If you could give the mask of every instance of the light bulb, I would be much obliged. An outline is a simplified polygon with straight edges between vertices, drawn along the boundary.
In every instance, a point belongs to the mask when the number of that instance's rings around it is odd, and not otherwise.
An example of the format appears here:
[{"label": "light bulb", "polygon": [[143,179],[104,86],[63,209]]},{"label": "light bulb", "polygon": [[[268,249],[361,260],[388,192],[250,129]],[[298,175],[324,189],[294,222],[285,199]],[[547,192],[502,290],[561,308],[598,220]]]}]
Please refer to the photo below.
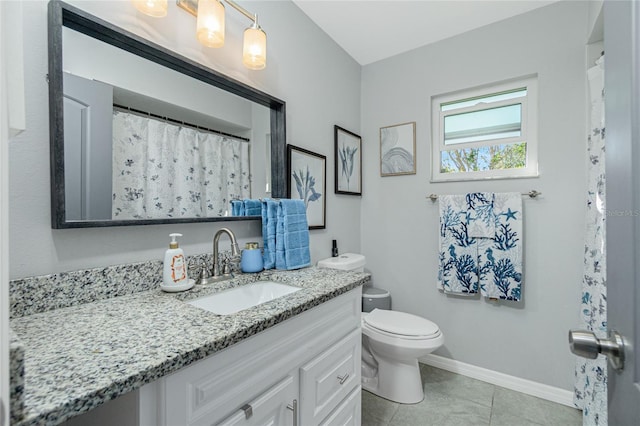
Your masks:
[{"label": "light bulb", "polygon": [[208,47],[218,48],[224,46],[225,32],[225,10],[224,5],[217,0],[198,0],[197,27],[197,37],[200,43]]},{"label": "light bulb", "polygon": [[243,63],[248,69],[257,70],[263,70],[266,66],[266,34],[256,23],[251,27],[246,29],[244,33],[243,58]]},{"label": "light bulb", "polygon": [[149,16],[156,17],[162,17],[167,16],[168,4],[167,0],[131,0],[137,10]]}]

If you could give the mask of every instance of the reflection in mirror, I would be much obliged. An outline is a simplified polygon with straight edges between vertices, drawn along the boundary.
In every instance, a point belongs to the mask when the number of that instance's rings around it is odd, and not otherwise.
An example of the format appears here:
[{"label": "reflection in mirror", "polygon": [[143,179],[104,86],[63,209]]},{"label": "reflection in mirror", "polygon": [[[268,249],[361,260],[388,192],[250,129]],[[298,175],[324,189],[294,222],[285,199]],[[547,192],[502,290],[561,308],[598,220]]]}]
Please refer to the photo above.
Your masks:
[{"label": "reflection in mirror", "polygon": [[[229,216],[229,200],[268,196],[263,179],[250,179],[265,176],[264,157],[265,146],[263,135],[269,133],[269,109],[232,94],[70,29],[63,28],[63,79],[65,130],[65,204],[67,220],[155,219]],[[262,161],[249,161],[254,155]]]},{"label": "reflection in mirror", "polygon": [[[50,32],[56,34],[56,11],[65,19],[59,29],[61,51],[50,41],[50,56],[61,59],[49,67],[52,82],[52,130],[58,121],[62,121],[62,130],[52,134],[52,207],[54,228],[223,220],[241,220],[229,216],[230,201],[235,199],[285,196],[280,185],[284,170],[281,154],[284,149],[284,103],[263,93],[206,69],[61,2],[53,1],[50,5]],[[62,82],[59,92],[55,90],[57,81]]]}]

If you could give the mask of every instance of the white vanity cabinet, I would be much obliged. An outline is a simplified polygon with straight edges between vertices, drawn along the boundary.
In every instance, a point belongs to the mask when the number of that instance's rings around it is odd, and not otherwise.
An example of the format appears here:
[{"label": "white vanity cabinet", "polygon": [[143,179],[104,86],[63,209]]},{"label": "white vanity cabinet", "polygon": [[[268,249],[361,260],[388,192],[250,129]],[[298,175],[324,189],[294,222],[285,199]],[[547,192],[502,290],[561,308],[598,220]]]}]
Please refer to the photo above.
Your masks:
[{"label": "white vanity cabinet", "polygon": [[295,426],[360,424],[361,288],[358,287],[215,354],[141,388],[139,396],[139,424],[168,426],[181,425],[288,425]]}]

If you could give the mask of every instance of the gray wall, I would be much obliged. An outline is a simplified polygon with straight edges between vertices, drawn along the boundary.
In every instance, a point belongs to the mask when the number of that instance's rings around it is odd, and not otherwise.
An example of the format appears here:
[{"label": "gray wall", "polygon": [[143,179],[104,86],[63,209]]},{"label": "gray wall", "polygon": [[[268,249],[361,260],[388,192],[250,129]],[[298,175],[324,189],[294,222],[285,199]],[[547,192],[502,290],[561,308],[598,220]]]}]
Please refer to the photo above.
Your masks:
[{"label": "gray wall", "polygon": [[[320,30],[290,1],[242,2],[248,9],[259,14],[261,23],[268,35],[268,65],[264,71],[249,71],[241,65],[241,34],[250,22],[227,7],[227,41],[224,48],[218,50],[201,47],[195,39],[195,18],[179,9],[170,1],[168,17],[158,20],[137,13],[130,2],[107,2],[73,1],[74,5],[275,96],[287,102],[287,142],[327,155],[327,230],[311,231],[312,262],[330,256],[331,240],[337,238],[342,250],[360,251],[360,226],[354,226],[360,219],[360,198],[333,195],[333,125],[337,124],[356,132],[360,130],[360,66]],[[47,74],[47,38],[46,1],[24,2],[24,51],[27,118],[27,130],[12,142],[10,148],[10,279],[78,269],[162,258],[171,231],[184,234],[182,246],[187,254],[210,252],[213,234],[225,224],[194,224],[59,230],[52,230],[50,224],[48,109]],[[261,239],[260,221],[251,221],[229,225],[242,242]]]},{"label": "gray wall", "polygon": [[[574,359],[567,347],[567,330],[578,322],[582,268],[585,188],[586,104],[585,48],[588,5],[584,2],[562,2],[363,67],[361,104],[364,147],[364,194],[362,202],[362,248],[375,285],[391,291],[394,309],[421,315],[437,323],[444,332],[445,344],[436,354],[462,362],[565,389],[572,389]],[[476,182],[430,183],[431,96],[534,73],[539,77],[539,178]],[[525,279],[522,303],[495,302],[446,296],[436,290],[438,225],[438,206],[424,197],[429,194],[467,193],[471,191],[526,192],[533,188],[544,194],[539,200],[524,199]],[[408,121],[417,121],[417,175],[381,178],[379,170],[379,128]]]}]

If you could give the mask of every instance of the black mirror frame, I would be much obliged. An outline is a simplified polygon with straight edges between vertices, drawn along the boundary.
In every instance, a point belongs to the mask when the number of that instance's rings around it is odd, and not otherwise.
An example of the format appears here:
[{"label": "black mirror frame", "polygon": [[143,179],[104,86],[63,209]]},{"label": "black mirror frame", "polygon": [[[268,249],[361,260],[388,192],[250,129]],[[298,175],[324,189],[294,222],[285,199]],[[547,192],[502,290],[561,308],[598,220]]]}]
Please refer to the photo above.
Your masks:
[{"label": "black mirror frame", "polygon": [[49,67],[48,72],[49,94],[50,166],[51,192],[51,221],[53,229],[143,225],[156,224],[256,220],[260,216],[237,217],[181,218],[129,220],[67,221],[65,210],[64,154],[63,80],[62,39],[63,26],[69,28],[149,60],[272,109],[270,116],[272,186],[271,193],[273,198],[286,198],[286,145],[285,102],[213,70],[87,13],[77,8],[58,0],[51,0],[48,6],[48,37]]}]

